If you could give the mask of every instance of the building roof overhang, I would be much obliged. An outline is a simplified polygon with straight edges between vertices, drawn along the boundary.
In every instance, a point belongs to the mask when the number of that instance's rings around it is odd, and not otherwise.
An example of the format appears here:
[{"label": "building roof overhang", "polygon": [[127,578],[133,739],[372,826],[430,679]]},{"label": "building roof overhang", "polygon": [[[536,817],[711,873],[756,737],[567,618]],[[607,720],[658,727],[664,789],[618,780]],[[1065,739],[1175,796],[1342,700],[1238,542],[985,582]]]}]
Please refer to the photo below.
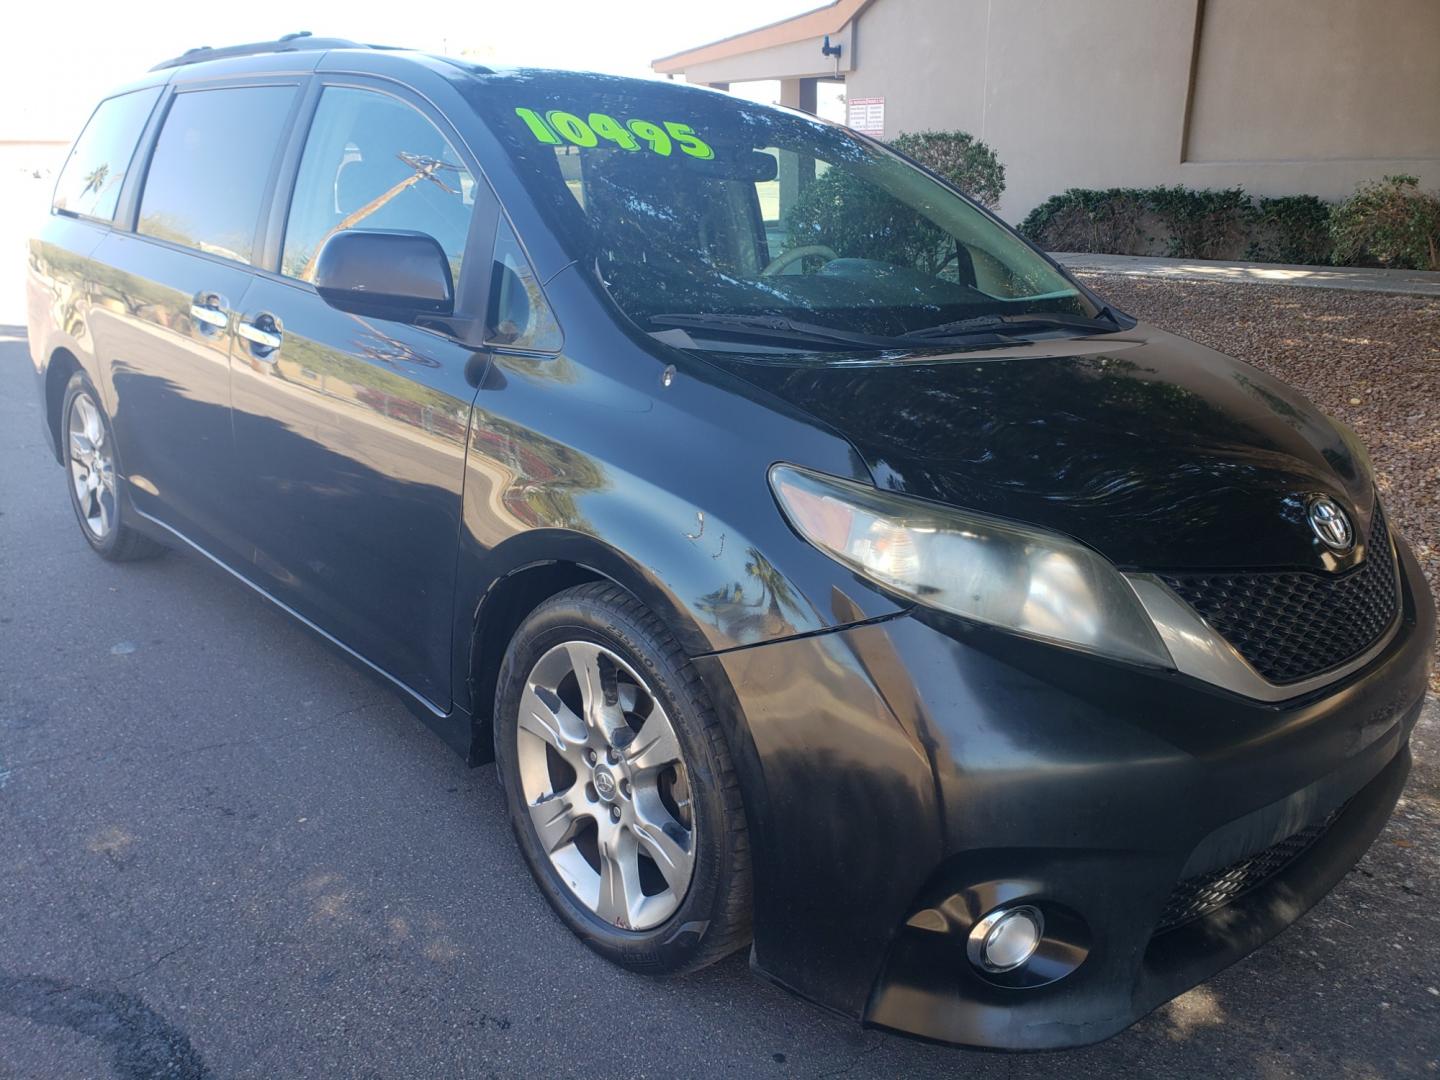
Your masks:
[{"label": "building roof overhang", "polygon": [[[656,59],[652,63],[652,70],[662,74],[686,74],[702,69],[708,73],[707,81],[716,80],[715,73],[733,69],[747,78],[786,77],[795,73],[784,69],[792,67],[794,50],[786,47],[817,43],[826,37],[840,38],[845,50],[835,66],[843,70],[849,68],[850,25],[873,0],[834,0],[825,6],[745,32]],[[778,63],[775,74],[757,76],[753,74],[755,54],[774,53]],[[805,74],[824,74],[825,65],[816,61],[814,72],[801,72]]]}]

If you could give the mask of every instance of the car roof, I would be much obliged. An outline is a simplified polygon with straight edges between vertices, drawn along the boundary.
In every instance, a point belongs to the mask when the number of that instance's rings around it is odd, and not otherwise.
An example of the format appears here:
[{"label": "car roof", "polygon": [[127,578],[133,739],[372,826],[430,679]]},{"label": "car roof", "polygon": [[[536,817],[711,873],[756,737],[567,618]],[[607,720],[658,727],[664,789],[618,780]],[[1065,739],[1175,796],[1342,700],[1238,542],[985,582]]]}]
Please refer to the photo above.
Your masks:
[{"label": "car roof", "polygon": [[439,71],[451,78],[477,77],[477,81],[495,86],[517,83],[543,83],[556,90],[569,85],[594,89],[598,85],[654,90],[666,88],[683,93],[717,94],[709,88],[668,81],[556,69],[483,65],[462,59],[394,46],[369,44],[338,37],[321,37],[302,31],[266,41],[218,47],[200,46],[155,65],[137,84],[152,84],[178,78],[185,81],[221,74],[288,69],[313,70],[340,66],[366,69],[375,66],[394,71],[395,62],[409,61],[420,67]]},{"label": "car roof", "polygon": [[136,84],[153,84],[157,82],[201,80],[215,76],[259,72],[316,70],[330,58],[346,56],[346,65],[359,69],[380,68],[394,72],[396,61],[407,61],[451,76],[489,74],[490,68],[461,59],[431,54],[396,46],[363,43],[340,37],[317,37],[306,30],[271,40],[217,47],[199,46],[154,65]]},{"label": "car roof", "polygon": [[339,48],[348,49],[377,48],[341,38],[316,37],[306,30],[284,35],[272,41],[255,42],[222,47],[201,46],[192,48],[179,56],[160,62],[152,67],[150,71],[161,71],[210,61],[240,57],[292,52],[326,51]]}]

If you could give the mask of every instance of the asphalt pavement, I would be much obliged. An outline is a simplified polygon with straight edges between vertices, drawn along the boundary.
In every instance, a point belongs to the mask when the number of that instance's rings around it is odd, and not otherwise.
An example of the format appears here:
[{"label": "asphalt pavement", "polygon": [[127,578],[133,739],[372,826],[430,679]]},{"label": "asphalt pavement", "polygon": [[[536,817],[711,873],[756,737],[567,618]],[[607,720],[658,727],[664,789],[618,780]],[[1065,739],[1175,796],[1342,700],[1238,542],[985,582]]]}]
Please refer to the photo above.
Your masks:
[{"label": "asphalt pavement", "polygon": [[508,830],[492,767],[470,769],[421,725],[390,692],[220,570],[190,555],[116,567],[89,552],[68,507],[62,472],[45,453],[22,330],[0,327],[0,1077],[570,1076],[598,1080],[635,1076],[1220,1076],[1440,1077],[1440,709],[1432,700],[1415,741],[1417,765],[1397,815],[1355,871],[1309,915],[1267,947],[1103,1045],[1067,1053],[1023,1056],[970,1053],[861,1029],[753,978],[742,954],[694,976],[658,981],[628,974],[591,955],[552,915],[528,876]]}]

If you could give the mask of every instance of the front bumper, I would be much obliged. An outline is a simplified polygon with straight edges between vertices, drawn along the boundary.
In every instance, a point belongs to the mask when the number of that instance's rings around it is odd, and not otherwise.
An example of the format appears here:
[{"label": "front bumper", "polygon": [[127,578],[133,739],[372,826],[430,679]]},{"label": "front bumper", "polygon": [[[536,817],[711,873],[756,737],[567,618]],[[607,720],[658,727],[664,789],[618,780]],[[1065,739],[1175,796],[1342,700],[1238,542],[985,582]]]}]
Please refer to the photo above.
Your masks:
[{"label": "front bumper", "polygon": [[[1299,917],[1344,875],[1383,828],[1409,771],[1408,739],[1425,693],[1435,610],[1413,558],[1402,543],[1402,625],[1383,653],[1363,670],[1305,698],[1270,705],[1236,697],[1184,676],[1116,664],[923,612],[704,658],[697,663],[733,726],[756,864],[754,965],[760,973],[829,1008],[896,1031],[966,1045],[1013,1049],[1059,1048],[1102,1040],[1248,953]],[[967,930],[996,903],[1022,900],[1041,906],[1053,931],[1043,986],[982,975],[964,957]],[[1272,875],[1220,908],[1159,935],[1154,932],[1178,883],[1228,866],[1333,816],[1324,834]]]}]

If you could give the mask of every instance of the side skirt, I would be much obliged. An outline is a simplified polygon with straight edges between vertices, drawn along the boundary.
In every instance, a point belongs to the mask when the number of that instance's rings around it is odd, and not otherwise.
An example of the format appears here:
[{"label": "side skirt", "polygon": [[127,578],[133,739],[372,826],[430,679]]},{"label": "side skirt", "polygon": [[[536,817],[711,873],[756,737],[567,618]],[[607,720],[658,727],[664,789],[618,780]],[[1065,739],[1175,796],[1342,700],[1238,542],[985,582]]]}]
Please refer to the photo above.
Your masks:
[{"label": "side skirt", "polygon": [[446,712],[403,682],[368,659],[280,600],[246,576],[171,526],[135,508],[132,500],[129,507],[156,535],[156,539],[163,541],[177,540],[232,576],[335,648],[347,659],[366,672],[378,677],[396,691],[404,704],[452,749],[467,760],[471,760],[472,726],[470,712],[455,704]]}]

